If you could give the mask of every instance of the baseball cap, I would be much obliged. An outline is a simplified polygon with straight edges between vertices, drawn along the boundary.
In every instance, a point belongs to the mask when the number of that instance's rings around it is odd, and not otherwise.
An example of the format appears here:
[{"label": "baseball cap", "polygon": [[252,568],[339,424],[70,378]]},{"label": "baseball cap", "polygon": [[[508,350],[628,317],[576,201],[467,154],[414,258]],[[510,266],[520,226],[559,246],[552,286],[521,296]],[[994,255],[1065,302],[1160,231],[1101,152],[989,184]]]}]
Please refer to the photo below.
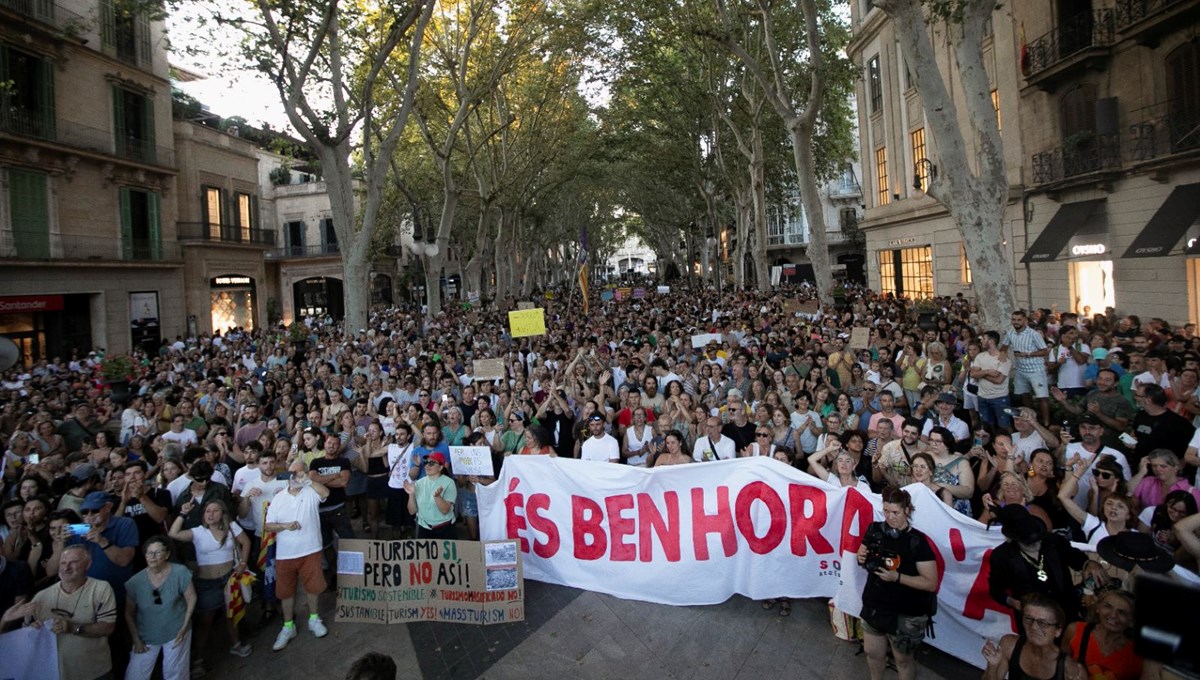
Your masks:
[{"label": "baseball cap", "polygon": [[1079,424],[1085,424],[1103,426],[1103,424],[1097,416],[1089,411],[1081,415],[1078,420]]},{"label": "baseball cap", "polygon": [[1107,358],[1108,354],[1108,350],[1106,348],[1098,347],[1092,350],[1092,355],[1094,359],[1099,360],[1103,360]]},{"label": "baseball cap", "polygon": [[604,417],[598,413],[593,413],[588,417],[588,421],[592,422],[603,421]]},{"label": "baseball cap", "polygon": [[88,511],[99,510],[107,504],[113,502],[112,496],[103,491],[93,491],[86,496],[80,507],[81,511]]},{"label": "baseball cap", "polygon": [[445,457],[442,453],[438,452],[431,452],[423,458],[424,462],[436,462],[442,466],[446,466],[446,461]]},{"label": "baseball cap", "polygon": [[943,403],[948,403],[954,405],[958,404],[957,397],[953,393],[949,392],[942,392],[938,397],[936,401]]},{"label": "baseball cap", "polygon": [[89,480],[96,476],[98,471],[95,465],[91,463],[83,463],[75,468],[71,473],[71,477],[77,482],[81,482]]}]

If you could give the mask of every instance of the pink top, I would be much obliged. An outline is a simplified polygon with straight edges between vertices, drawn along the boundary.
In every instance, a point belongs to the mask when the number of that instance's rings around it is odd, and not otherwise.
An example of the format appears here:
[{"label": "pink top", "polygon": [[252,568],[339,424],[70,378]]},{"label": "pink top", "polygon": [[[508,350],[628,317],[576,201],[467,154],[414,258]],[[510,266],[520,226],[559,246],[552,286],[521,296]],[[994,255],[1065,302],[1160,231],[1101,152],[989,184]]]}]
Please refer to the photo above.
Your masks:
[{"label": "pink top", "polygon": [[[1152,475],[1146,475],[1133,492],[1133,497],[1144,507],[1158,506],[1163,502],[1165,495],[1161,489],[1161,482]],[[1195,498],[1200,502],[1200,493],[1186,479],[1180,478],[1170,486],[1167,492],[1182,490],[1190,491]]]}]

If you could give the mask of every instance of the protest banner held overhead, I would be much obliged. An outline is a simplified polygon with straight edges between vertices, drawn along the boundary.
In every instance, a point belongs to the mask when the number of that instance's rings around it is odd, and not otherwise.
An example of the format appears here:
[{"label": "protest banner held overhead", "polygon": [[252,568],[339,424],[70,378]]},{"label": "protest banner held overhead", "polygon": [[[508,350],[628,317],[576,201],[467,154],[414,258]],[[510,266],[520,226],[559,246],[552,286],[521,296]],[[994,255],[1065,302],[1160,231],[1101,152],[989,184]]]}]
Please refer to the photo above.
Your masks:
[{"label": "protest banner held overhead", "polygon": [[488,625],[524,620],[522,557],[514,541],[505,540],[490,542],[439,540],[341,540],[338,544],[336,621],[388,624],[434,621]]}]

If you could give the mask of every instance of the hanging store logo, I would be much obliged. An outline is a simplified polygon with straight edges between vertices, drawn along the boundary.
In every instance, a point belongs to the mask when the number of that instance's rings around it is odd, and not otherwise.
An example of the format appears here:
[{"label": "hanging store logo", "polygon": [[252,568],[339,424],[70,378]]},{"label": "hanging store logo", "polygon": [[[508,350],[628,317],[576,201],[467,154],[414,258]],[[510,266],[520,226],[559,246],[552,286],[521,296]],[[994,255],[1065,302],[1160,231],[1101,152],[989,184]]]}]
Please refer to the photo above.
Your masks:
[{"label": "hanging store logo", "polygon": [[1105,253],[1107,249],[1104,244],[1080,244],[1072,247],[1072,254],[1076,256],[1101,255]]}]

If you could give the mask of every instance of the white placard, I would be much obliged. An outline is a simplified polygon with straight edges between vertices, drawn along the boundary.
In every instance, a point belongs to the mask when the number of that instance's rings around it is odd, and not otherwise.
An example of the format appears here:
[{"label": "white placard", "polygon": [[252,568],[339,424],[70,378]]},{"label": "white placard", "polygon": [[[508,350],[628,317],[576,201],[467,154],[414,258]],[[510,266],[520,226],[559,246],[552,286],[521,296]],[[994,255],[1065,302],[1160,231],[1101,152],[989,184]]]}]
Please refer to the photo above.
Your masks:
[{"label": "white placard", "polygon": [[710,342],[722,343],[723,336],[719,333],[709,333],[705,334],[699,334],[691,336],[691,344],[692,348],[703,348]]},{"label": "white placard", "polygon": [[490,447],[484,446],[450,446],[451,470],[455,476],[470,475],[485,477],[490,477],[494,476]]}]

